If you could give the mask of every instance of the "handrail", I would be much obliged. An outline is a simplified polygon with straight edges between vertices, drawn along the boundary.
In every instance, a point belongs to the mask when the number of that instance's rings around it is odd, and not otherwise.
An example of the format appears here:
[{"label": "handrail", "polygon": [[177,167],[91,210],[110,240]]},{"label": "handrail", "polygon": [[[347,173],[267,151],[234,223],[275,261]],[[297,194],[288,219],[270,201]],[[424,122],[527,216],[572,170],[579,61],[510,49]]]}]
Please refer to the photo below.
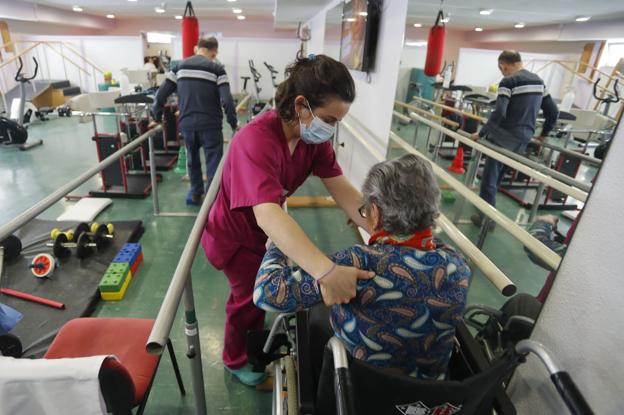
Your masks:
[{"label": "handrail", "polygon": [[28,43],[51,44],[60,44],[67,48],[75,54],[81,59],[90,65],[96,70],[101,73],[105,72],[100,67],[91,61],[85,56],[84,56],[72,46],[68,43],[61,41],[45,41],[23,40],[17,41],[10,41],[1,46],[0,45],[0,49],[1,49],[11,44],[22,43]]},{"label": "handrail", "polygon": [[98,173],[114,163],[118,159],[134,150],[156,133],[162,130],[161,125],[151,129],[106,158],[95,166],[84,172],[39,201],[15,218],[4,225],[0,226],[0,240],[4,239],[44,211],[63,197]]},{"label": "handrail", "polygon": [[247,103],[250,100],[251,96],[250,94],[247,94],[239,103],[236,107],[235,109],[235,113],[238,113]]},{"label": "handrail", "polygon": [[556,270],[560,262],[561,258],[553,251],[547,247],[514,222],[478,196],[462,183],[435,163],[433,163],[424,155],[407,143],[394,132],[390,132],[390,138],[401,146],[407,151],[431,163],[432,168],[435,174],[470,202],[487,216],[506,230],[523,244],[528,249],[545,262],[552,270]]},{"label": "handrail", "polygon": [[230,147],[226,147],[220,162],[190,233],[160,308],[146,344],[146,350],[152,354],[161,354],[166,346],[176,313],[180,303],[201,238],[203,232],[206,219],[217,195],[219,189],[223,167],[223,163]]},{"label": "handrail", "polygon": [[[470,113],[436,102],[418,96],[414,96],[413,99],[417,100],[424,103],[435,106],[442,109],[459,114],[472,119],[479,121],[483,123],[487,122],[487,118],[486,118]],[[395,104],[399,105],[404,104],[399,101],[395,101]]]},{"label": "handrail", "polygon": [[398,101],[395,101],[395,105],[397,105],[417,113],[419,113],[432,119],[440,121],[457,129],[460,125],[456,122],[449,119],[436,114],[431,113],[423,109],[414,106],[409,104]]},{"label": "handrail", "polygon": [[1,63],[0,64],[0,69],[1,69],[9,64],[14,61],[25,55],[27,53],[39,45],[42,42],[38,42],[34,44],[34,45],[27,48],[18,54]]},{"label": "handrail", "polygon": [[[85,56],[83,56],[80,52],[75,49],[69,44],[65,42],[57,42],[59,43],[71,51],[75,54],[80,58],[82,59],[100,73],[103,74],[105,71],[91,61]],[[45,42],[48,43],[53,43],[51,42]]]},{"label": "handrail", "polygon": [[[486,278],[500,290],[503,295],[510,296],[516,292],[516,287],[512,281],[482,252],[444,215],[440,213],[436,223],[461,251],[465,253],[471,260],[482,272]],[[347,122],[343,120],[341,123],[358,141],[366,147],[371,154],[379,161],[385,160],[385,157],[378,151],[371,147],[369,143],[361,137],[359,133]]]},{"label": "handrail", "polygon": [[61,52],[57,51],[54,47],[47,43],[42,43],[46,46],[73,65],[78,69],[83,72],[88,76],[91,76],[91,74],[64,54]]},{"label": "handrail", "polygon": [[442,132],[448,136],[455,139],[464,144],[506,165],[527,175],[528,176],[580,201],[586,201],[587,197],[587,193],[575,187],[563,183],[546,174],[538,172],[533,168],[502,154],[495,150],[489,147],[474,141],[458,133],[448,129],[438,124],[416,114],[411,114],[412,118]]}]

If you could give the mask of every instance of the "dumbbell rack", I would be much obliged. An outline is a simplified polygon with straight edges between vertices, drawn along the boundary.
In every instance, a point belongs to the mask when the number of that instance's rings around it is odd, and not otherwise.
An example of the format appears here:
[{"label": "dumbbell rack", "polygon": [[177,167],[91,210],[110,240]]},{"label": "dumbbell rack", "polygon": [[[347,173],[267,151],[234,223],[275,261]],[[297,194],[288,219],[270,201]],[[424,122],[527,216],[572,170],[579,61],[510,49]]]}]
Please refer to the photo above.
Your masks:
[{"label": "dumbbell rack", "polygon": [[[126,198],[141,199],[146,197],[151,193],[152,187],[146,161],[147,156],[144,148],[140,147],[125,157],[120,158],[100,172],[102,184],[100,189],[90,191],[89,196],[96,197]],[[92,117],[94,132],[92,139],[96,144],[96,149],[98,157],[98,161],[102,161],[131,141],[132,137],[121,131],[120,126],[121,117],[141,119],[148,108],[144,107],[136,107],[136,112],[131,113],[113,112],[97,112],[79,113],[79,115],[86,115]],[[98,132],[96,117],[115,117],[116,132],[111,134]],[[157,181],[161,181],[163,176],[157,175]]]}]

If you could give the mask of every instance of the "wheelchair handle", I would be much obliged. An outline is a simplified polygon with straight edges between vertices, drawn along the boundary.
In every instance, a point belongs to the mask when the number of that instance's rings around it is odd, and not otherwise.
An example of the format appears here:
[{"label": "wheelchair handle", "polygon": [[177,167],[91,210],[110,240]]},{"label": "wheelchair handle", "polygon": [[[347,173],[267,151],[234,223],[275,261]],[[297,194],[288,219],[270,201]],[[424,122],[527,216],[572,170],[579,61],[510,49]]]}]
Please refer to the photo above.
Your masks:
[{"label": "wheelchair handle", "polygon": [[353,397],[353,387],[350,374],[348,367],[348,360],[346,351],[341,341],[337,337],[333,337],[329,340],[328,344],[332,352],[335,372],[334,379],[334,386],[336,398],[336,410],[338,415],[348,415],[355,414],[355,403]]},{"label": "wheelchair handle", "polygon": [[522,354],[534,353],[540,359],[550,374],[550,378],[571,414],[576,415],[593,415],[594,413],[568,372],[559,369],[544,346],[540,343],[532,340],[522,340],[516,344],[515,349],[517,353]]}]

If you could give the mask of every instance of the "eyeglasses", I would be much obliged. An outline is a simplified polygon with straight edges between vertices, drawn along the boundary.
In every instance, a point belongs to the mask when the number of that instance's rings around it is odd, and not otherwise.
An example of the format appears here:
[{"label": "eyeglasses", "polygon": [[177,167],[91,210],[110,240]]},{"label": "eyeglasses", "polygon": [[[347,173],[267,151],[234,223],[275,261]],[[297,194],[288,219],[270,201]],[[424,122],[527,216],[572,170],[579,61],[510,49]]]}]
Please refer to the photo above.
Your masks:
[{"label": "eyeglasses", "polygon": [[366,207],[366,205],[364,204],[358,208],[358,211],[361,217],[363,218],[367,218]]}]

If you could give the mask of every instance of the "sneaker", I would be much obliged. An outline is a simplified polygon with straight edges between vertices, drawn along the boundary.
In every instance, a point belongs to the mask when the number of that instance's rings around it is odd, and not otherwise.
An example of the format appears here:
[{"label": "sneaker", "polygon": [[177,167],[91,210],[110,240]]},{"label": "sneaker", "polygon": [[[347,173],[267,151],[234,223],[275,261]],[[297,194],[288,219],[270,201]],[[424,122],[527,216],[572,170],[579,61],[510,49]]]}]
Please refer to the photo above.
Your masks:
[{"label": "sneaker", "polygon": [[201,204],[201,199],[202,195],[199,195],[193,194],[190,190],[188,194],[187,193],[186,204],[189,205],[193,205],[197,206]]},{"label": "sneaker", "polygon": [[[482,226],[484,221],[484,217],[478,214],[473,214],[470,218],[471,221],[475,226],[480,227]],[[492,231],[495,229],[496,225],[495,221],[489,220],[488,223],[488,231]]]},{"label": "sneaker", "polygon": [[250,386],[254,386],[258,385],[262,383],[266,380],[267,376],[266,372],[253,372],[251,364],[247,364],[239,369],[232,369],[226,366],[224,366],[226,370],[236,377],[240,382],[246,385]]}]

